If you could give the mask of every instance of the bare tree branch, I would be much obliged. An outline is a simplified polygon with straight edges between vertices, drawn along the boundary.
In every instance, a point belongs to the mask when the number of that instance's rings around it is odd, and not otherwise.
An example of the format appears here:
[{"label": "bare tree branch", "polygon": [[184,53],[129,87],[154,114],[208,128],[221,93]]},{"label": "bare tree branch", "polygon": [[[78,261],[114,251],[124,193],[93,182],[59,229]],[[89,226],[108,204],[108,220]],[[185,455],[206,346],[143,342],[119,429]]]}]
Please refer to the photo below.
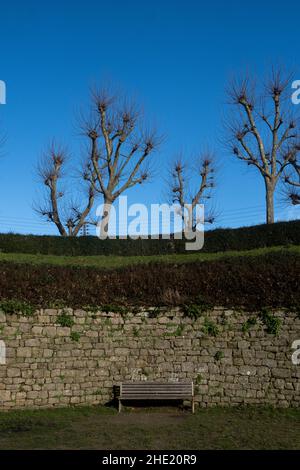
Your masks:
[{"label": "bare tree branch", "polygon": [[289,201],[294,205],[299,205],[300,203],[300,165],[299,160],[298,162],[296,158],[295,159],[290,166],[291,171],[289,173],[285,173],[284,177],[284,181],[286,184],[286,194],[288,198]]}]

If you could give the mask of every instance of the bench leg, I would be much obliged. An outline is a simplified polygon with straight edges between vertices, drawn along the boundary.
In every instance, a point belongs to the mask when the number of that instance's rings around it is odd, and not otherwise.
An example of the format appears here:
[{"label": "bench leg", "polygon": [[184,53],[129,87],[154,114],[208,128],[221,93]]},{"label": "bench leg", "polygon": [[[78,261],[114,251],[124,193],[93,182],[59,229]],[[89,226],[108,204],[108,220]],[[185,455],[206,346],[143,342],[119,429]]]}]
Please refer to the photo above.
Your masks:
[{"label": "bench leg", "polygon": [[118,408],[119,413],[120,413],[122,408],[121,400],[119,397]]}]

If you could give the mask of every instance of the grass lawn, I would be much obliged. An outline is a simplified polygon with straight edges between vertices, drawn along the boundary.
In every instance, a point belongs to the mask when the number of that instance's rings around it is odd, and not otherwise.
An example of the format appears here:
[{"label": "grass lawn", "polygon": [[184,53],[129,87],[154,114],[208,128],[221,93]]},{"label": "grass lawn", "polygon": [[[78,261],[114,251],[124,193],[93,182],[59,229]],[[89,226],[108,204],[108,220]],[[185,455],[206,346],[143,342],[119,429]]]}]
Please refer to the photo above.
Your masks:
[{"label": "grass lawn", "polygon": [[122,450],[196,449],[300,449],[300,409],[242,408],[216,408],[200,410],[194,415],[176,408],[137,409],[119,414],[113,409],[102,407],[80,407],[74,408],[28,411],[0,412],[0,449],[101,449]]},{"label": "grass lawn", "polygon": [[6,261],[18,263],[27,263],[39,265],[42,264],[50,265],[71,266],[98,267],[97,268],[111,269],[135,264],[155,262],[176,263],[181,263],[197,261],[208,261],[221,259],[225,257],[250,256],[259,256],[269,253],[284,252],[300,254],[300,246],[283,247],[279,246],[278,247],[264,248],[245,251],[231,251],[212,253],[197,252],[197,253],[161,255],[143,256],[64,256],[60,256],[36,254],[8,253],[0,253],[0,261]]}]

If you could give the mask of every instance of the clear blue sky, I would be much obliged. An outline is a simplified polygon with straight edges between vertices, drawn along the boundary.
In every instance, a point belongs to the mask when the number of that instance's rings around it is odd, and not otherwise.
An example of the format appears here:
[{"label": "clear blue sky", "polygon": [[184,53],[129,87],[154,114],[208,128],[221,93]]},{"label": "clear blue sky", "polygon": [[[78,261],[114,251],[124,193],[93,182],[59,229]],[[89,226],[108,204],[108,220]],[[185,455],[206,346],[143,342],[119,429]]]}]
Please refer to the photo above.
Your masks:
[{"label": "clear blue sky", "polygon": [[[72,1],[63,0],[41,1],[20,1],[2,2],[0,38],[1,51],[0,78],[7,83],[7,104],[0,107],[0,122],[7,137],[3,157],[0,161],[0,231],[12,231],[39,233],[56,233],[40,223],[31,206],[37,187],[34,167],[43,148],[54,136],[63,141],[75,154],[80,142],[74,128],[74,110],[88,102],[88,90],[92,83],[110,80],[138,98],[145,110],[145,114],[166,136],[166,141],[157,158],[158,176],[151,184],[130,191],[130,202],[163,202],[164,178],[171,158],[181,149],[188,155],[205,145],[214,146],[219,159],[218,189],[216,195],[217,205],[221,212],[217,226],[234,226],[262,222],[264,218],[264,190],[261,178],[226,153],[218,141],[222,135],[222,116],[226,107],[225,86],[228,79],[246,69],[260,76],[273,64],[280,63],[300,72],[300,33],[300,3],[287,0],[279,5],[275,2],[254,0],[250,2],[230,1],[203,2],[194,0],[155,1],[117,0],[111,2],[98,0]],[[286,207],[280,207],[276,216],[283,218],[292,216]]]}]

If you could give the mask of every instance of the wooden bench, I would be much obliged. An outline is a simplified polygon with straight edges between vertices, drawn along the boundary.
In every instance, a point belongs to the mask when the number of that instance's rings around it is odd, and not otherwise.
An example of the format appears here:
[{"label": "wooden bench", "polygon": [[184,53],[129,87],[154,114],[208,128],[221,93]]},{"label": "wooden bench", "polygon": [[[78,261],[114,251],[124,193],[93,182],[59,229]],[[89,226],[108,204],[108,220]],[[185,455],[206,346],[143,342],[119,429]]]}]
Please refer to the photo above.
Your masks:
[{"label": "wooden bench", "polygon": [[193,382],[158,382],[138,381],[140,382],[121,382],[118,399],[119,403],[119,413],[121,410],[123,400],[129,401],[130,400],[169,400],[190,400],[191,402],[192,413],[194,413],[194,389]]}]

